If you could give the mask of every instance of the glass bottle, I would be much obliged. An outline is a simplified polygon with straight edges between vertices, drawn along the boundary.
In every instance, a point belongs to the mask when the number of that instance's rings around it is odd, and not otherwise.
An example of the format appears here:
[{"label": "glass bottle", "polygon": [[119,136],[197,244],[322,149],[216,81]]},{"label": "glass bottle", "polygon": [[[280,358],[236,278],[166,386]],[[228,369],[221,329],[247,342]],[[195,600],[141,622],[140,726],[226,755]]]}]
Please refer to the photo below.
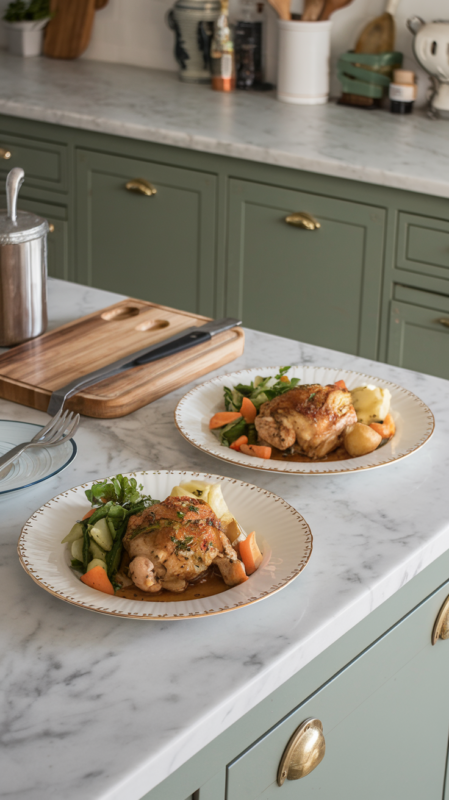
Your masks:
[{"label": "glass bottle", "polygon": [[214,34],[211,45],[210,57],[211,57],[212,88],[219,91],[231,91],[235,89],[236,82],[235,71],[235,62],[234,39],[232,30],[229,21],[229,13],[228,0],[221,0],[221,13],[215,24]]},{"label": "glass bottle", "polygon": [[235,38],[237,89],[247,89],[262,83],[262,29],[263,3],[259,3],[254,0],[240,0],[238,21],[236,25]]}]

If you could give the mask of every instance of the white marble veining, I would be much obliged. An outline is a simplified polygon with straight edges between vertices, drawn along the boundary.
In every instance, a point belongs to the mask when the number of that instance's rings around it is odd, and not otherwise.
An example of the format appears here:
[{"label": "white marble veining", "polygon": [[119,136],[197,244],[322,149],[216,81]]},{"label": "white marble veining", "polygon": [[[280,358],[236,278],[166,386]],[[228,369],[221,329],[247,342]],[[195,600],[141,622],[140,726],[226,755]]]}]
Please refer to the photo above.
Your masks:
[{"label": "white marble veining", "polygon": [[366,111],[329,104],[322,106],[294,106],[278,102],[273,93],[239,92],[228,94],[214,92],[208,87],[181,83],[173,73],[85,60],[68,62],[43,58],[21,59],[0,51],[0,113],[36,120],[224,155],[449,198],[449,120],[430,121],[421,110],[410,116],[393,115],[386,111]]},{"label": "white marble veining", "polygon": [[[248,331],[245,355],[225,370],[282,363],[310,363],[356,369],[397,382],[417,393],[436,415],[436,434],[421,451],[397,464],[370,472],[332,477],[272,476],[233,467],[196,451],[178,433],[173,423],[173,411],[182,389],[121,420],[83,420],[76,438],[80,454],[67,471],[19,498],[1,501],[0,562],[0,776],[0,799],[9,800],[137,800],[217,735],[248,711],[449,548],[447,493],[449,462],[449,382],[277,337]],[[226,474],[270,489],[298,508],[312,527],[315,547],[309,566],[297,580],[267,601],[221,616],[190,621],[151,623],[105,617],[69,605],[41,590],[21,569],[15,549],[22,523],[42,503],[63,490],[90,479],[137,468],[184,468]],[[50,281],[50,315],[60,323],[116,300],[117,295]],[[47,415],[1,400],[0,417],[44,423]]]}]

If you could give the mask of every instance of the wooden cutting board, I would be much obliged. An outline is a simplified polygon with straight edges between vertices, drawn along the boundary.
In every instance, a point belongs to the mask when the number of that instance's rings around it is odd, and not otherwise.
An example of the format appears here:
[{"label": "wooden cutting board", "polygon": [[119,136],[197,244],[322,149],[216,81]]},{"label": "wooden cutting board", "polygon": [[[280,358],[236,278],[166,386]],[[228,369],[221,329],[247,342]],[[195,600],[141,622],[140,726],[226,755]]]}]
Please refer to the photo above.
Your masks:
[{"label": "wooden cutting board", "polygon": [[51,11],[53,15],[45,30],[44,53],[47,57],[66,59],[73,59],[78,57],[86,50],[90,40],[96,7],[96,0],[51,0]]},{"label": "wooden cutting board", "polygon": [[[41,410],[46,412],[52,392],[78,377],[109,364],[120,358],[163,340],[189,327],[202,325],[208,318],[144,301],[129,298],[100,311],[86,316],[14,348],[0,356],[0,397]],[[98,418],[114,418],[124,416],[203,375],[228,363],[242,354],[244,347],[244,333],[241,328],[235,328],[215,336],[208,342],[159,361],[134,368],[99,383],[67,400],[66,407],[85,415]]]}]

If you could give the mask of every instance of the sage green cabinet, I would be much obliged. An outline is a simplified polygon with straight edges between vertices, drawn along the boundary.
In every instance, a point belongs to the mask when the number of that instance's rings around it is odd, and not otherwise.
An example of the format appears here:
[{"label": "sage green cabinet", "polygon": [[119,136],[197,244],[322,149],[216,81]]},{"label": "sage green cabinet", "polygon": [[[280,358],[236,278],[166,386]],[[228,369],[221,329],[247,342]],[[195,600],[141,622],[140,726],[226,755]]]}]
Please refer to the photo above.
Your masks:
[{"label": "sage green cabinet", "polygon": [[[383,209],[309,193],[235,179],[231,179],[229,190],[228,260],[227,269],[227,314],[242,317],[244,325],[302,341],[372,358],[377,356],[379,316],[380,311],[385,213]],[[306,212],[314,217],[320,226],[313,231],[288,225],[285,218],[295,212]]]},{"label": "sage green cabinet", "polygon": [[[237,316],[249,327],[449,378],[447,329],[436,320],[448,312],[443,303],[449,298],[449,200],[293,169],[0,115],[0,182],[12,166],[23,166],[27,175],[18,206],[46,215],[56,230],[49,237],[49,274],[214,317]],[[321,226],[313,231],[291,227],[284,219],[296,211],[313,215]],[[127,191],[126,184],[134,178],[143,178],[157,188],[153,197]],[[2,149],[12,154],[8,160],[1,159]]]},{"label": "sage green cabinet", "polygon": [[449,297],[412,289],[408,287],[396,286],[390,314],[388,348],[388,362],[402,367],[436,375],[449,380]]},{"label": "sage green cabinet", "polygon": [[[228,766],[226,800],[313,800],[362,800],[442,800],[444,786],[449,727],[449,694],[446,687],[449,667],[449,643],[440,641],[432,647],[430,635],[437,614],[447,595],[447,584],[390,631],[324,687],[316,693],[251,748]],[[278,766],[287,743],[297,727],[306,719],[313,717],[322,721],[326,747],[324,759],[308,776],[299,780],[285,782],[280,790],[276,780]]]},{"label": "sage green cabinet", "polygon": [[[216,179],[214,175],[152,162],[80,149],[76,152],[77,208],[77,277],[80,282],[193,312],[213,315],[214,296],[215,224]],[[143,179],[151,184],[157,192],[149,196],[137,191],[127,191],[126,184],[133,179]]]}]

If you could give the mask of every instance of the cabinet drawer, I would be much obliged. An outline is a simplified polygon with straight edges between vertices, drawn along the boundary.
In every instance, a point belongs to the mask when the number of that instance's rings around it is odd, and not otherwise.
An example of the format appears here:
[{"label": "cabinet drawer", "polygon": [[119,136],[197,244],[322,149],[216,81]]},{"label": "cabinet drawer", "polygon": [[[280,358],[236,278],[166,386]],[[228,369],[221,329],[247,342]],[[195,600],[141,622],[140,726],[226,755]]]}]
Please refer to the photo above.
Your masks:
[{"label": "cabinet drawer", "polygon": [[404,213],[400,213],[398,224],[398,237],[396,266],[400,269],[416,272],[439,278],[449,279],[449,220],[432,218]]},{"label": "cabinet drawer", "polygon": [[[246,326],[310,343],[373,358],[377,357],[385,214],[383,209],[313,194],[235,179],[231,179],[228,242],[227,295],[227,314],[242,318]],[[286,222],[286,218],[294,212],[306,212],[315,218],[321,226],[314,230],[301,229]]]},{"label": "cabinet drawer", "polygon": [[[44,202],[29,198],[24,193],[25,185],[20,194],[19,205],[20,210],[28,211],[47,219],[50,225],[50,231],[47,237],[47,246],[48,272],[49,276],[66,280],[70,278],[69,259],[69,232],[68,209],[64,206]],[[0,206],[4,207],[6,203],[5,195],[0,192]]]},{"label": "cabinet drawer", "polygon": [[416,290],[396,285],[390,311],[387,359],[388,363],[409,369],[449,379],[449,297]]},{"label": "cabinet drawer", "polygon": [[[443,790],[449,722],[449,698],[444,688],[449,664],[449,642],[440,640],[431,646],[431,634],[436,616],[449,591],[447,584],[418,607],[260,740],[228,766],[227,800],[327,800],[334,798],[349,800],[403,800],[440,800]],[[286,780],[282,787],[277,786],[277,770],[284,750],[291,736],[304,720],[313,717],[322,722],[326,746],[325,757],[311,774],[298,780]],[[416,770],[410,767],[419,764]]]},{"label": "cabinet drawer", "polygon": [[5,151],[10,152],[11,156],[6,160],[0,157],[0,180],[3,182],[9,170],[17,166],[22,167],[25,172],[26,185],[61,191],[67,191],[67,145],[46,142],[10,134],[0,129],[0,148]]},{"label": "cabinet drawer", "polygon": [[[77,150],[77,280],[83,283],[182,309],[213,316],[214,307],[216,198],[216,175],[209,174],[153,162],[83,150]],[[150,196],[125,188],[131,179],[143,179],[154,186],[156,193]]]}]

